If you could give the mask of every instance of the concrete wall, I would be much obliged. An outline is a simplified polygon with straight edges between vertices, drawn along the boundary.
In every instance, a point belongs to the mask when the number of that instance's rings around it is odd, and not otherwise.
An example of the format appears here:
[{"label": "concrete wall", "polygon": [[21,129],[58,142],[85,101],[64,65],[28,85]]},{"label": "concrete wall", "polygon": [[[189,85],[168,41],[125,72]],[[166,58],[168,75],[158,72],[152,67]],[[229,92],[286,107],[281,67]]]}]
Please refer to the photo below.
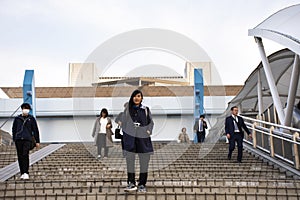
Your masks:
[{"label": "concrete wall", "polygon": [[[41,99],[37,99],[36,104],[37,116],[38,124],[40,129],[42,142],[67,142],[92,141],[91,133],[94,121],[101,108],[106,107],[114,119],[118,113],[122,111],[124,102],[128,101],[128,98],[121,98],[82,98],[78,99],[66,98],[59,99],[53,98]],[[191,140],[193,137],[193,97],[145,97],[144,103],[150,107],[155,125],[154,124],[153,140],[176,140],[182,127],[186,127]],[[224,111],[227,103],[233,97],[204,97],[204,107],[206,111],[208,120],[211,127],[215,123],[216,117]],[[0,125],[15,111],[22,102],[22,99],[0,99]],[[11,133],[11,129],[13,117],[1,129]],[[20,108],[15,115],[20,114]]]},{"label": "concrete wall", "polygon": [[[70,142],[89,141],[93,141],[93,138],[91,136],[92,128],[96,117],[90,116],[80,116],[76,117],[37,117],[37,120],[40,131],[41,141],[44,142]],[[193,137],[193,115],[171,116],[153,115],[154,125],[154,129],[152,137],[153,140],[176,140],[179,134],[182,127],[186,127],[191,140]],[[11,130],[13,119],[12,119],[7,122],[2,129],[11,133]],[[206,120],[210,121],[210,127],[215,123],[215,116],[212,116]],[[2,124],[5,118],[1,118],[0,123]],[[113,131],[116,126],[115,122],[113,125]]]}]

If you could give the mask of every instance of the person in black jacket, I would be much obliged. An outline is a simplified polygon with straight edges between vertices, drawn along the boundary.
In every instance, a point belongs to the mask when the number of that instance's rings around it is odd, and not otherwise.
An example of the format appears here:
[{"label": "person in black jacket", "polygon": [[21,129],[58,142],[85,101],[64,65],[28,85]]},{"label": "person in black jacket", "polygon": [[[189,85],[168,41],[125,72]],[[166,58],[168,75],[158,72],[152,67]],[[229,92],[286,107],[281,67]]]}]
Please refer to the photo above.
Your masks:
[{"label": "person in black jacket", "polygon": [[205,116],[204,115],[200,115],[199,119],[195,121],[194,128],[194,132],[196,132],[197,136],[198,143],[203,143],[205,139],[206,131],[204,130],[208,128],[206,121],[204,120]]},{"label": "person in black jacket", "polygon": [[29,179],[29,153],[32,140],[32,135],[34,135],[36,142],[36,147],[39,148],[40,144],[39,132],[36,120],[33,116],[29,114],[31,108],[30,104],[26,103],[21,104],[22,114],[18,115],[14,120],[12,128],[13,137],[13,141],[15,142],[17,152],[18,160],[21,176],[20,178],[24,180]]},{"label": "person in black jacket", "polygon": [[[115,121],[121,129],[122,127],[122,122],[124,111],[123,112],[120,112],[116,118]],[[121,144],[123,157],[124,157],[126,156],[124,150],[124,146],[123,135],[121,135]],[[124,106],[124,110],[128,107],[128,102],[125,102],[123,106]]]},{"label": "person in black jacket", "polygon": [[[126,159],[127,169],[127,180],[128,186],[124,190],[125,192],[129,192],[138,190],[140,192],[146,192],[146,185],[148,173],[148,168],[150,159],[150,155],[153,154],[153,148],[150,135],[151,136],[154,124],[151,115],[150,109],[142,104],[143,96],[142,92],[139,90],[135,90],[131,95],[128,106],[124,111],[121,122],[123,131],[123,138],[125,155]],[[139,176],[138,187],[136,187],[135,174],[135,159],[137,153],[139,157],[140,167],[140,172]]]},{"label": "person in black jacket", "polygon": [[238,114],[238,110],[237,106],[233,106],[231,109],[231,115],[227,117],[225,123],[225,127],[226,135],[229,140],[229,149],[228,158],[230,161],[232,154],[232,153],[235,147],[235,142],[237,142],[238,149],[238,153],[237,160],[239,164],[240,162],[241,164],[242,160],[243,143],[244,133],[242,129],[244,129],[251,139],[252,136],[249,130],[245,124],[243,118],[239,116],[237,116]]}]

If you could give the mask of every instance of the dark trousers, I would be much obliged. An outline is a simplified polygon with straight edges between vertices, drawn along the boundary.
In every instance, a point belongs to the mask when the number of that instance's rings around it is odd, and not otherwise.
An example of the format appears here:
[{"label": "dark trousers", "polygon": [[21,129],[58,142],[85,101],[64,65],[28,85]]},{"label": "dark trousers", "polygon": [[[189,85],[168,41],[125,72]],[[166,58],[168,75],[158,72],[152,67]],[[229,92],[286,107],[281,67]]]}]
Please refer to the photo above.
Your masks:
[{"label": "dark trousers", "polygon": [[228,157],[232,158],[231,157],[232,153],[235,148],[235,142],[237,142],[238,150],[238,155],[237,160],[240,161],[242,160],[243,148],[243,134],[241,133],[234,133],[229,140],[229,150]]},{"label": "dark trousers", "polygon": [[[148,174],[148,170],[150,158],[150,154],[146,153],[138,153],[139,159],[140,168],[139,181],[138,180],[139,184],[137,185],[146,185]],[[128,152],[126,152],[126,156],[127,172],[128,176],[127,180],[128,184],[130,182],[135,184],[135,161],[136,153]]]},{"label": "dark trousers", "polygon": [[104,156],[107,157],[108,155],[108,147],[106,145],[106,134],[98,134],[97,143],[98,156],[99,155],[101,155],[102,148],[104,148]]},{"label": "dark trousers", "polygon": [[205,139],[205,132],[203,131],[199,132],[201,131],[197,131],[197,135],[198,143],[203,143]]},{"label": "dark trousers", "polygon": [[19,167],[21,175],[22,174],[27,173],[28,175],[29,167],[29,153],[30,149],[31,141],[23,140],[16,140],[15,143],[17,152]]},{"label": "dark trousers", "polygon": [[121,145],[123,151],[124,149],[124,144],[123,135],[121,135]]}]

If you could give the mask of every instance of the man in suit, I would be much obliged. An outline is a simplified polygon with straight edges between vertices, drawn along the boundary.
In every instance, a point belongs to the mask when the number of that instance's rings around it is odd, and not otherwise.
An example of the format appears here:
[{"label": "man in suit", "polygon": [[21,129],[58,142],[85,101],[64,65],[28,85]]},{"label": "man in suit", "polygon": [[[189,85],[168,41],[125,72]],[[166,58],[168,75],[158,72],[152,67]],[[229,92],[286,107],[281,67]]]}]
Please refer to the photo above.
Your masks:
[{"label": "man in suit", "polygon": [[237,106],[233,106],[231,109],[231,115],[227,117],[225,123],[225,127],[226,135],[229,140],[229,149],[228,158],[230,161],[232,154],[232,153],[235,147],[235,142],[237,142],[238,150],[238,155],[237,160],[240,164],[242,162],[243,144],[244,133],[242,129],[244,129],[251,139],[252,136],[249,130],[245,124],[243,118],[239,116],[237,116],[238,114],[238,110]]},{"label": "man in suit", "polygon": [[205,120],[204,121],[205,116],[204,115],[200,115],[200,118],[197,120],[196,121],[194,125],[194,132],[196,132],[198,141],[199,142],[201,143],[204,142],[205,138],[205,129],[207,129],[207,124]]}]

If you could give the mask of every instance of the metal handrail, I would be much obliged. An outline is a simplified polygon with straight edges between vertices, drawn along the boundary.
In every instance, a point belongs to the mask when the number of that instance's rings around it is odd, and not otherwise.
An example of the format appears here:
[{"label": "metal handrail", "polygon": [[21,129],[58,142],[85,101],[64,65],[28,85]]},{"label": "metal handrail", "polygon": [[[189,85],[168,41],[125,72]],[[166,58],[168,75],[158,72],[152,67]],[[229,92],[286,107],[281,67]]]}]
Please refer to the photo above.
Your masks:
[{"label": "metal handrail", "polygon": [[0,127],[0,130],[8,121],[9,120],[14,117],[15,113],[19,110],[20,106],[18,106],[18,108],[5,120]]},{"label": "metal handrail", "polygon": [[[4,121],[0,127],[0,130],[8,121],[9,120],[14,117],[15,113],[18,111],[21,106],[20,104],[13,113]],[[23,102],[26,102],[29,98],[28,96]]]},{"label": "metal handrail", "polygon": [[[272,136],[277,138],[279,139],[283,139],[283,140],[297,144],[299,144],[300,146],[300,142],[295,141],[291,140],[293,139],[293,135],[281,132],[276,129],[274,129],[273,132],[274,134]],[[255,127],[257,128],[253,128],[251,125],[253,124],[245,122],[246,125],[248,125],[248,128],[252,130],[259,131],[257,132],[263,133],[270,136],[271,134],[269,133],[270,129],[257,125]]]},{"label": "metal handrail", "polygon": [[285,141],[300,145],[300,142],[294,141],[290,138],[288,138],[280,136],[273,134],[275,135],[272,135],[268,132],[266,132],[260,129],[256,129],[251,127],[247,127],[250,128],[248,129],[255,130],[262,133],[266,135],[272,136],[279,139],[285,140]]},{"label": "metal handrail", "polygon": [[286,126],[273,123],[260,120],[248,117],[241,115],[240,115],[242,118],[252,121],[268,125],[281,128],[289,130],[296,132],[300,132],[300,129],[295,128]]},{"label": "metal handrail", "polygon": [[[264,121],[244,116],[240,115],[244,119],[251,122],[244,122],[248,128],[252,130],[253,134],[253,141],[249,141],[245,140],[243,141],[251,145],[255,148],[259,149],[270,154],[271,157],[276,157],[281,160],[294,165],[296,169],[300,170],[300,160],[298,151],[298,147],[300,147],[299,137],[300,129],[295,128]],[[263,137],[261,137],[261,145],[257,145],[258,138],[256,135],[256,131],[268,137],[268,144],[270,149],[266,149],[263,141]],[[281,148],[282,153],[276,154],[275,151],[274,138],[278,139],[282,141]],[[289,153],[290,157],[284,157],[287,155],[284,150],[287,146],[292,149],[292,155]],[[289,131],[294,134],[289,134],[283,131]],[[266,128],[265,125],[271,126],[270,128]],[[283,144],[283,141],[288,142],[288,144]],[[294,158],[291,160],[291,156]]]}]

